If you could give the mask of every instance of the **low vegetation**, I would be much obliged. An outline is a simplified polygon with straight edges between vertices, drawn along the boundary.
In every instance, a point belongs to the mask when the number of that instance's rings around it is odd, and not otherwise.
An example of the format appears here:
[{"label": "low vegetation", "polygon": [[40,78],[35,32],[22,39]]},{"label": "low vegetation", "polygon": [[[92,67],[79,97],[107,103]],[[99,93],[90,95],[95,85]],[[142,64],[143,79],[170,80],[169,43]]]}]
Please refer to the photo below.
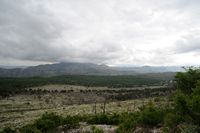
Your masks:
[{"label": "low vegetation", "polygon": [[68,75],[64,76],[46,77],[28,77],[8,78],[0,78],[0,96],[3,97],[7,97],[11,95],[26,93],[28,91],[24,88],[39,86],[51,84],[66,84],[71,85],[92,86],[96,86],[94,87],[102,86],[106,86],[110,88],[116,88],[125,87],[123,88],[129,87],[144,86],[144,85],[148,86],[161,85],[171,79],[169,78],[165,79],[163,75],[163,77],[154,75],[145,75],[125,76],[99,76],[79,75]]},{"label": "low vegetation", "polygon": [[113,125],[117,126],[116,132],[118,133],[149,132],[155,132],[152,130],[160,130],[161,132],[172,133],[196,133],[200,132],[200,69],[188,68],[185,73],[177,73],[175,79],[177,90],[176,94],[173,97],[173,106],[160,106],[154,105],[155,101],[159,101],[161,99],[154,99],[154,103],[151,101],[146,105],[140,107],[138,111],[128,111],[120,113],[115,113],[109,114],[105,112],[91,115],[79,115],[63,117],[54,113],[46,113],[40,118],[36,120],[31,124],[22,127],[17,129],[5,128],[1,133],[13,133],[17,132],[26,133],[28,132],[37,133],[43,132],[48,133],[55,132],[59,132],[59,128],[63,131],[69,131],[73,129],[79,129],[82,123],[87,123],[87,125],[93,125],[90,130],[81,132],[99,133],[103,133],[105,131],[94,126],[100,124]]}]

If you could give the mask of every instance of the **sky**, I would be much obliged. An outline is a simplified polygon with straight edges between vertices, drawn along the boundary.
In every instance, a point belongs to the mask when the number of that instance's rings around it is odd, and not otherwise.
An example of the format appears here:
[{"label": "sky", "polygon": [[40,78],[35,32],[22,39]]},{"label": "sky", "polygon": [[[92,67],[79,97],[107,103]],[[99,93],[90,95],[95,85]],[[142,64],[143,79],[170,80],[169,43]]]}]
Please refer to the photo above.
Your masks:
[{"label": "sky", "polygon": [[24,66],[62,62],[87,62],[99,64],[105,64],[113,66],[123,65],[126,66],[141,66],[145,65],[160,66],[175,66],[200,65],[200,0],[0,0],[0,65],[15,66]]}]

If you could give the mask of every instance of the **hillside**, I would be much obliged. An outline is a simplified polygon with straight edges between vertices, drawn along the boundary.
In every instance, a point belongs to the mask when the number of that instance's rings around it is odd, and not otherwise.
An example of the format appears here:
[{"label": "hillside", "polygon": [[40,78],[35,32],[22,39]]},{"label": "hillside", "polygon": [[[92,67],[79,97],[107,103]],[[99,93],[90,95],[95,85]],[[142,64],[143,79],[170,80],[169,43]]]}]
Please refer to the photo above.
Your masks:
[{"label": "hillside", "polygon": [[75,63],[67,62],[69,63],[64,63],[50,64],[34,66],[29,67],[25,68],[15,68],[11,69],[0,68],[0,77],[24,77],[43,76],[49,76],[68,75],[133,75],[151,73],[156,73],[171,72],[175,72],[180,71],[183,69],[179,67],[153,67],[149,66],[143,67],[110,67],[106,65],[101,65],[90,63]]}]

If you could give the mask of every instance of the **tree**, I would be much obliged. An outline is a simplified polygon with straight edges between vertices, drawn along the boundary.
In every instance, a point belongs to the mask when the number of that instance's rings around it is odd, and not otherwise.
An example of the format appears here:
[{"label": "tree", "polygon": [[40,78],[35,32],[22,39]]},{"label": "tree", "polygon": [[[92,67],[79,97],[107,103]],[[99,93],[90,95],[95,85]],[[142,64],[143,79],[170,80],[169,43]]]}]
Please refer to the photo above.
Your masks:
[{"label": "tree", "polygon": [[[186,72],[181,72],[177,73],[176,77],[176,84],[178,89],[180,90],[177,94],[175,98],[175,109],[177,113],[183,116],[190,116],[196,124],[200,123],[200,68],[197,68],[191,67],[187,69],[186,68]],[[190,121],[191,123],[191,120]]]},{"label": "tree", "polygon": [[194,89],[195,88],[198,81],[199,79],[200,81],[200,68],[190,67],[189,68],[185,68],[186,72],[178,72],[175,77],[176,85],[177,89],[181,90],[182,92],[186,94],[190,94],[192,93],[192,89]]}]

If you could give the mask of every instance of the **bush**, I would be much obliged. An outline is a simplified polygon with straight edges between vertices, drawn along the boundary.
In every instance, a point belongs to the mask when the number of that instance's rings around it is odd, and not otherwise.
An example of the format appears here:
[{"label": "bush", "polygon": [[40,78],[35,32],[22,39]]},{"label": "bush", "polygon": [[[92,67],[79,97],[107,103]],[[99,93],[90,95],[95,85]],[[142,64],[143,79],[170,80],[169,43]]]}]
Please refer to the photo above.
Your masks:
[{"label": "bush", "polygon": [[151,126],[155,126],[163,121],[164,113],[164,111],[160,110],[162,109],[157,108],[151,103],[150,102],[147,106],[146,105],[142,111],[141,111],[139,119],[139,123],[143,125]]},{"label": "bush", "polygon": [[101,129],[94,126],[91,127],[92,133],[103,133],[105,132]]},{"label": "bush", "polygon": [[137,113],[124,113],[122,114],[121,114],[119,122],[120,124],[116,132],[119,133],[130,133],[134,131],[138,123],[139,114]]},{"label": "bush", "polygon": [[164,121],[164,126],[171,128],[172,128],[176,127],[179,123],[183,121],[183,118],[179,115],[171,113],[169,113],[165,116]]},{"label": "bush", "polygon": [[115,113],[110,116],[108,116],[108,120],[107,124],[112,125],[118,125],[120,121],[120,115]]},{"label": "bush", "polygon": [[38,129],[36,129],[38,128],[33,125],[28,125],[26,126],[25,126],[20,129],[20,133],[43,133]]},{"label": "bush", "polygon": [[182,133],[199,133],[200,131],[200,127],[196,125],[186,125],[186,126],[182,131]]},{"label": "bush", "polygon": [[197,87],[194,89],[193,90],[191,102],[192,111],[197,112],[195,113],[200,113],[200,82],[198,82]]},{"label": "bush", "polygon": [[16,133],[15,130],[14,130],[9,127],[6,128],[2,131],[0,133]]},{"label": "bush", "polygon": [[90,117],[87,122],[90,124],[107,124],[109,120],[108,121],[108,116],[104,114],[98,114],[94,116],[92,116]]},{"label": "bush", "polygon": [[45,113],[40,119],[36,120],[34,124],[37,128],[38,129],[43,132],[46,132],[52,129],[55,129],[57,126],[62,125],[63,119],[62,117],[58,116],[54,113]]},{"label": "bush", "polygon": [[189,113],[188,102],[189,101],[188,97],[181,92],[177,92],[177,94],[176,94],[174,102],[175,102],[175,111],[181,115],[184,115]]},{"label": "bush", "polygon": [[186,72],[178,72],[175,77],[176,83],[176,87],[184,93],[186,94],[190,94],[192,93],[192,89],[195,88],[197,81],[200,80],[200,68],[188,67],[190,68],[185,68]]},{"label": "bush", "polygon": [[130,119],[126,119],[123,123],[120,124],[116,131],[116,133],[132,133],[135,129],[138,123],[137,124],[137,120]]},{"label": "bush", "polygon": [[77,116],[68,116],[64,118],[62,124],[66,125],[65,126],[65,129],[70,129],[79,127],[79,122],[81,119],[81,117]]}]

